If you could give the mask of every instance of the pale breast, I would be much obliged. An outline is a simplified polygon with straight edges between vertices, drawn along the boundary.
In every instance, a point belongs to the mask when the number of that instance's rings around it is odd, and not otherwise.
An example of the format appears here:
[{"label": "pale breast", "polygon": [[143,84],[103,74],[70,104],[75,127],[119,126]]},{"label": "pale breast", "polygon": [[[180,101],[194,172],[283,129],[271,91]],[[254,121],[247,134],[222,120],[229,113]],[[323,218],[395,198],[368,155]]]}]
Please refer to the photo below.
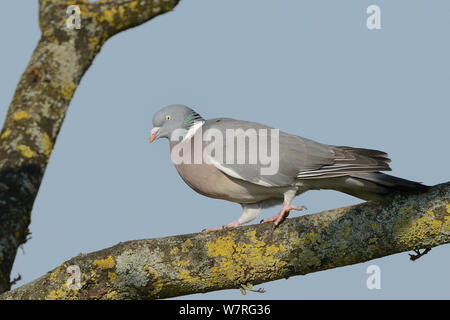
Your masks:
[{"label": "pale breast", "polygon": [[[176,169],[183,180],[193,189],[197,192],[208,197],[217,198],[240,203],[253,203],[271,199],[282,199],[286,188],[270,187],[266,187],[231,177],[219,170],[212,164],[200,163],[202,164],[196,164],[192,163],[187,163],[175,164]],[[171,142],[171,153],[175,143]]]}]

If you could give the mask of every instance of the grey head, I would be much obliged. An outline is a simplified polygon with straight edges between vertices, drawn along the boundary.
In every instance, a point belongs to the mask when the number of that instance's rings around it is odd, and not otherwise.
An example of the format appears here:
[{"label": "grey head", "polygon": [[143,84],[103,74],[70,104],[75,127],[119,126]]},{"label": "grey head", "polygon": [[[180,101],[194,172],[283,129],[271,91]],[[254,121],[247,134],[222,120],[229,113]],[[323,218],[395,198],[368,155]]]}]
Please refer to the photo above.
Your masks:
[{"label": "grey head", "polygon": [[170,105],[163,108],[156,113],[153,118],[153,128],[149,139],[150,143],[157,139],[162,138],[172,139],[172,135],[175,133],[174,138],[183,138],[182,134],[187,132],[196,122],[204,121],[204,119],[196,112],[192,109],[184,105],[178,104],[173,105]]}]

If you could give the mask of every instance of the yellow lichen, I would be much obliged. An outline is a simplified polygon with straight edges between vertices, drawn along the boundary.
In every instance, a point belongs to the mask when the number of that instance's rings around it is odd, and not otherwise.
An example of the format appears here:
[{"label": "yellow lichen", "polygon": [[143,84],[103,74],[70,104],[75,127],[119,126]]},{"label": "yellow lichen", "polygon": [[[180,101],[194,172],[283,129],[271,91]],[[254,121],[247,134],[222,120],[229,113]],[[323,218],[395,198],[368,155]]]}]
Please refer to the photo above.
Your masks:
[{"label": "yellow lichen", "polygon": [[45,300],[64,300],[65,296],[64,292],[61,288],[57,290],[52,290],[45,298]]},{"label": "yellow lichen", "polygon": [[308,240],[310,244],[313,244],[321,240],[320,235],[314,232],[311,232],[306,235],[306,239]]},{"label": "yellow lichen", "polygon": [[[421,217],[411,221],[407,220],[403,217],[399,218],[403,222],[396,224],[395,230],[401,241],[409,245],[414,245],[418,241],[423,239],[427,233],[430,235],[435,235],[440,233],[442,225],[442,221],[436,219],[433,211],[430,210]],[[412,207],[409,213],[405,216],[412,216]],[[402,214],[405,215],[404,211]]]},{"label": "yellow lichen", "polygon": [[191,284],[199,285],[203,286],[207,286],[211,285],[211,281],[210,280],[205,278],[203,279],[202,279],[198,276],[192,277],[188,269],[183,269],[179,274],[179,279],[190,283]]},{"label": "yellow lichen", "polygon": [[[198,285],[207,286],[211,284],[210,280],[206,278],[201,279],[199,276],[193,277],[190,274],[190,272],[187,267],[191,261],[187,260],[182,260],[177,256],[176,259],[172,260],[172,264],[179,273],[178,277],[181,280],[186,281],[192,284]],[[188,252],[188,249],[193,246],[192,240],[188,239],[181,246],[181,252]],[[170,252],[170,254],[175,254],[180,250],[175,246]]]},{"label": "yellow lichen", "polygon": [[34,156],[34,151],[28,146],[21,144],[17,146],[20,152],[24,157],[31,158]]},{"label": "yellow lichen", "polygon": [[101,46],[100,43],[100,38],[96,37],[90,37],[92,38],[88,38],[88,40],[92,48],[95,52],[98,52]]},{"label": "yellow lichen", "polygon": [[28,119],[31,117],[26,111],[22,110],[17,112],[13,115],[13,119],[15,120]]},{"label": "yellow lichen", "polygon": [[164,285],[164,284],[160,279],[158,274],[156,271],[156,270],[151,269],[147,264],[148,273],[150,277],[153,287],[152,293],[155,294],[159,293],[162,289]]},{"label": "yellow lichen", "polygon": [[440,233],[443,222],[438,220],[433,220],[430,226],[430,230],[429,231],[431,235],[435,235]]},{"label": "yellow lichen", "polygon": [[11,130],[9,128],[7,129],[6,129],[4,133],[0,136],[1,139],[3,139],[7,137],[11,134]]},{"label": "yellow lichen", "polygon": [[53,280],[56,278],[60,271],[63,266],[64,265],[61,265],[59,266],[50,274],[49,279],[50,280],[52,281]]},{"label": "yellow lichen", "polygon": [[89,274],[88,278],[89,276],[89,281],[93,282],[93,283],[97,284],[98,279],[100,278],[100,274],[94,269],[93,269],[91,270],[90,270]]},{"label": "yellow lichen", "polygon": [[117,277],[117,274],[114,272],[108,272],[108,279],[110,283],[114,282]]},{"label": "yellow lichen", "polygon": [[179,277],[182,280],[187,280],[188,282],[192,282],[192,276],[191,278],[190,274],[188,270],[182,270],[184,271],[180,272]]},{"label": "yellow lichen", "polygon": [[[106,22],[110,25],[109,26],[114,28],[120,30],[124,27],[124,24],[126,20],[126,11],[124,5],[119,5],[118,7],[114,6],[113,6],[109,9],[103,10],[101,16],[96,17],[99,22],[107,21]],[[115,19],[115,17],[118,16],[118,19],[116,23]],[[130,8],[132,4],[130,2]],[[136,4],[137,6],[137,1]]]},{"label": "yellow lichen", "polygon": [[273,244],[273,245],[268,246],[266,249],[265,255],[268,256],[272,256],[276,254],[280,251],[282,252],[286,251],[285,247],[281,244],[278,246]]},{"label": "yellow lichen", "polygon": [[75,89],[76,88],[74,84],[70,84],[68,85],[67,85],[61,89],[61,94],[68,100],[70,100],[72,97],[74,93]]},{"label": "yellow lichen", "polygon": [[77,299],[76,294],[77,294],[77,290],[76,288],[72,289],[69,288],[67,283],[63,283],[62,287],[58,289],[53,290],[43,299],[48,300],[73,300]]},{"label": "yellow lichen", "polygon": [[112,6],[111,9],[107,9],[103,11],[103,15],[104,16],[100,17],[100,21],[106,21],[108,22],[110,26],[114,26],[114,16],[117,12],[117,10],[115,6]]},{"label": "yellow lichen", "polygon": [[92,264],[100,269],[112,269],[115,265],[115,261],[114,259],[111,255],[104,259],[94,260]]},{"label": "yellow lichen", "polygon": [[[212,267],[211,278],[214,283],[220,283],[225,280],[242,282],[246,282],[263,270],[267,270],[268,267],[272,267],[275,271],[287,264],[277,256],[277,254],[286,250],[283,246],[268,245],[263,241],[259,240],[256,236],[256,230],[247,232],[248,240],[241,244],[234,242],[235,234],[231,231],[225,236],[220,236],[213,241],[207,242],[208,256],[218,258],[219,264]],[[268,277],[271,274],[265,271]]]},{"label": "yellow lichen", "polygon": [[425,235],[426,231],[427,228],[430,223],[430,218],[425,216],[415,220],[410,226],[408,231],[406,237],[409,241],[414,241],[423,239]]},{"label": "yellow lichen", "polygon": [[115,299],[117,295],[117,291],[112,291],[108,293],[105,296],[105,298],[109,300],[114,299]]},{"label": "yellow lichen", "polygon": [[320,236],[317,234],[313,232],[309,233],[304,237],[296,237],[292,231],[291,234],[291,242],[295,248],[296,247],[302,249],[307,245],[313,244],[320,240]]},{"label": "yellow lichen", "polygon": [[190,261],[188,260],[179,260],[176,262],[177,266],[181,266],[185,267],[188,263],[189,264]]},{"label": "yellow lichen", "polygon": [[377,231],[378,227],[377,223],[371,223],[371,227],[373,231]]},{"label": "yellow lichen", "polygon": [[186,252],[192,247],[193,247],[193,244],[190,239],[187,239],[181,246],[181,252],[185,253]]},{"label": "yellow lichen", "polygon": [[450,203],[446,205],[446,209],[447,213],[450,213]]},{"label": "yellow lichen", "polygon": [[42,139],[44,144],[44,150],[46,158],[48,159],[50,156],[51,150],[52,152],[53,145],[48,134],[44,132]]},{"label": "yellow lichen", "polygon": [[137,7],[138,3],[138,0],[135,0],[129,3],[129,8],[133,11],[135,11]]},{"label": "yellow lichen", "polygon": [[443,228],[445,232],[449,232],[450,230],[450,216],[446,216],[444,217],[444,221],[443,225],[444,224]]},{"label": "yellow lichen", "polygon": [[124,20],[125,16],[125,10],[124,6],[119,6],[118,12],[119,10],[119,16],[122,22]]}]

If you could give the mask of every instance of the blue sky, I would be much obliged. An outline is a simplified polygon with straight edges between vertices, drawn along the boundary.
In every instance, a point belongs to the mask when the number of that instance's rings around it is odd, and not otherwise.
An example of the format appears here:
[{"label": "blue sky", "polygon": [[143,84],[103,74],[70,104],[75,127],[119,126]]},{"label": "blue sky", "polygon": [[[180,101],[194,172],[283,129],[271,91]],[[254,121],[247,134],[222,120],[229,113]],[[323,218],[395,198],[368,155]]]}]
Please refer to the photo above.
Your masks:
[{"label": "blue sky", "polygon": [[[205,228],[220,226],[237,218],[242,213],[239,205],[198,195],[184,184],[171,163],[167,140],[148,144],[152,115],[167,104],[179,103],[191,106],[205,118],[228,117],[259,122],[324,143],[379,149],[390,153],[394,175],[431,184],[448,181],[450,104],[448,87],[450,71],[449,56],[450,1],[400,0],[396,1],[374,0],[328,1],[207,0],[181,1],[175,10],[138,27],[119,34],[108,40],[77,88],[60,133],[33,209],[31,227],[32,237],[18,253],[12,276],[22,275],[21,285],[42,275],[73,256],[111,246],[121,241],[197,232]],[[268,291],[263,294],[251,293],[243,297],[237,289],[187,296],[196,299],[261,299],[358,298],[366,299],[415,298],[449,298],[450,246],[434,248],[428,255],[413,263],[403,253],[364,263],[259,285]],[[0,121],[4,119],[18,81],[27,64],[39,37],[37,1],[18,0],[3,2],[0,20]],[[361,202],[355,198],[332,191],[313,191],[297,197],[294,204],[307,206],[309,213]],[[381,29],[369,31],[366,26],[366,9],[371,3],[381,7]],[[381,268],[381,290],[366,289],[366,268],[373,263]],[[263,210],[262,217],[274,216],[278,208]]]}]

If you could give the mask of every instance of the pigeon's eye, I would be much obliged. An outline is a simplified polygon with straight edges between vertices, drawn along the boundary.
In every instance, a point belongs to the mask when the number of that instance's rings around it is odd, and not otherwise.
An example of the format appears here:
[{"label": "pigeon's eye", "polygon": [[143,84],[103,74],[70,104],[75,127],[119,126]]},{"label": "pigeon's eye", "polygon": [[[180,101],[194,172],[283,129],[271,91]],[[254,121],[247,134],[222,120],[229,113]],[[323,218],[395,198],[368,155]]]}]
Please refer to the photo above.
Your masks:
[{"label": "pigeon's eye", "polygon": [[171,120],[171,115],[166,115],[165,119],[167,120]]}]

